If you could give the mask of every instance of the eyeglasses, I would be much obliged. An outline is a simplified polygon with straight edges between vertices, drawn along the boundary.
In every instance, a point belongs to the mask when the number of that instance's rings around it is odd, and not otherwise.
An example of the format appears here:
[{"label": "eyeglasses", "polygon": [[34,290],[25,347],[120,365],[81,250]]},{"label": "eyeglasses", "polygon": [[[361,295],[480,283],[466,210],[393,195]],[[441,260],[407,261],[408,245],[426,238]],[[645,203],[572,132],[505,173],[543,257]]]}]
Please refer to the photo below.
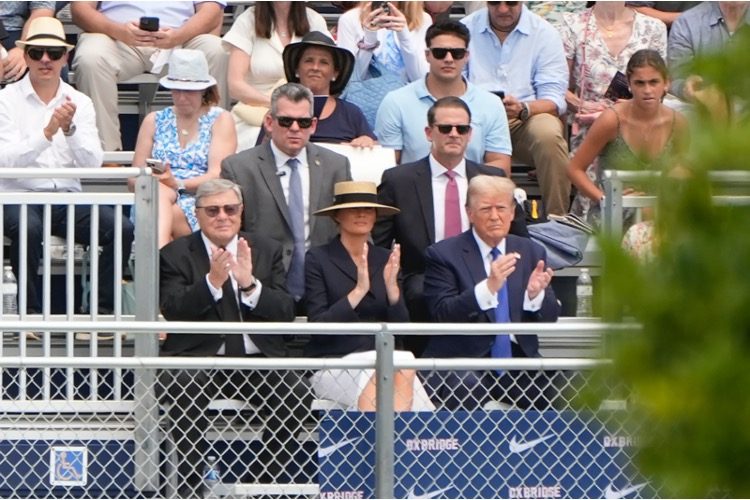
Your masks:
[{"label": "eyeglasses", "polygon": [[465,135],[472,129],[471,125],[465,124],[456,125],[448,124],[436,124],[434,125],[441,134],[449,134],[455,128],[459,135]]},{"label": "eyeglasses", "polygon": [[295,121],[301,129],[306,129],[311,127],[313,122],[313,117],[305,117],[299,118],[283,116],[275,117],[280,126],[286,128],[290,128]]},{"label": "eyeglasses", "polygon": [[460,60],[464,58],[468,50],[464,48],[429,48],[430,51],[434,58],[441,60],[444,59],[449,52],[454,60]]},{"label": "eyeglasses", "polygon": [[229,217],[237,215],[240,211],[242,204],[228,204],[221,206],[216,205],[208,206],[196,206],[196,209],[203,209],[208,217],[212,218],[218,216],[221,210]]},{"label": "eyeglasses", "polygon": [[492,6],[497,6],[504,3],[507,7],[515,7],[519,5],[521,3],[518,1],[504,1],[506,2],[498,1],[486,1],[487,5]]},{"label": "eyeglasses", "polygon": [[63,47],[31,47],[26,50],[26,52],[31,59],[35,61],[40,61],[45,53],[46,52],[51,60],[56,61],[61,59],[65,54],[67,50]]}]

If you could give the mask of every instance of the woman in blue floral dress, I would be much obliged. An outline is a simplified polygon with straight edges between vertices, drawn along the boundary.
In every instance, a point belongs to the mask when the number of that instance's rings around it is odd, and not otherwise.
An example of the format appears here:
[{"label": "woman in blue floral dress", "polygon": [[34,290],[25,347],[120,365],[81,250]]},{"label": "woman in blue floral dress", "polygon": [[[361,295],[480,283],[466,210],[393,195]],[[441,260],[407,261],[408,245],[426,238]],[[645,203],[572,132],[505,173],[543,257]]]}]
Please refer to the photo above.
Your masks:
[{"label": "woman in blue floral dress", "polygon": [[228,112],[216,106],[219,97],[215,79],[209,75],[207,62],[203,53],[195,50],[175,49],[170,58],[169,74],[160,80],[161,85],[171,90],[173,106],[147,115],[139,131],[133,162],[134,166],[145,166],[148,158],[160,160],[165,168],[164,172],[156,175],[159,180],[159,227],[158,236],[160,248],[176,238],[190,233],[199,229],[195,213],[194,194],[200,184],[210,179],[219,177],[222,159],[236,151],[236,134],[233,120]]}]

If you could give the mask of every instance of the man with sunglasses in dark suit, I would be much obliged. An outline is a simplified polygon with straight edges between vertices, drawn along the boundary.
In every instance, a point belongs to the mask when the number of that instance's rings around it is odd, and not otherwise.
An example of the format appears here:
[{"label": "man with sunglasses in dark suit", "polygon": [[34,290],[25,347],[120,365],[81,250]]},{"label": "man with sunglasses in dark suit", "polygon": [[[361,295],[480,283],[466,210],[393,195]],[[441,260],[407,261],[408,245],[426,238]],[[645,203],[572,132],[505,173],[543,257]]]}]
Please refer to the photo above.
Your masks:
[{"label": "man with sunglasses in dark suit", "polygon": [[[239,186],[225,179],[212,179],[201,184],[196,193],[196,213],[201,230],[173,241],[160,251],[160,310],[168,321],[242,322],[280,322],[294,320],[294,303],[284,285],[285,275],[280,244],[263,235],[240,232],[243,199]],[[310,410],[310,391],[305,379],[296,372],[285,370],[234,370],[198,371],[172,370],[161,373],[160,386],[173,402],[170,413],[174,423],[174,438],[180,453],[178,468],[183,486],[180,496],[195,498],[206,451],[207,407],[210,400],[218,397],[250,401],[269,416],[263,435],[265,446],[260,458],[264,472],[260,477],[261,482],[283,482],[294,454],[300,448],[296,439]],[[287,356],[287,350],[282,336],[255,334],[249,325],[246,334],[169,334],[160,351],[166,356],[261,358]]]},{"label": "man with sunglasses in dark suit", "polygon": [[482,163],[504,169],[510,176],[510,159],[512,151],[507,120],[500,100],[494,95],[473,85],[461,76],[470,56],[468,49],[470,38],[469,31],[463,24],[453,21],[432,25],[426,32],[426,56],[430,70],[426,77],[389,93],[379,107],[376,119],[375,132],[381,145],[397,150],[397,162],[401,164],[420,160],[430,153],[430,144],[424,134],[427,111],[438,99],[448,96],[460,97],[470,107],[472,118],[472,136],[466,150],[466,158],[477,163]]},{"label": "man with sunglasses in dark suit", "polygon": [[247,231],[268,236],[282,244],[284,267],[287,271],[287,288],[295,299],[297,315],[304,315],[304,256],[308,248],[328,243],[338,232],[332,219],[312,216],[314,212],[332,204],[335,183],[351,179],[350,163],[346,157],[309,143],[310,136],[315,132],[317,120],[313,115],[313,96],[309,89],[297,83],[286,83],[272,92],[270,113],[266,115],[264,123],[269,142],[228,157],[222,161],[222,176],[241,186],[245,202],[243,227]]},{"label": "man with sunglasses in dark suit", "polygon": [[[60,74],[67,61],[68,51],[74,47],[66,42],[62,23],[53,17],[37,17],[31,22],[25,39],[15,44],[23,50],[28,72],[20,81],[7,85],[0,93],[0,167],[58,168],[101,167],[103,153],[98,137],[92,100],[61,80]],[[114,308],[114,255],[116,214],[112,207],[100,206],[98,211],[99,227],[99,242],[103,250],[99,263],[99,287],[98,304],[99,312],[111,313]],[[38,287],[37,271],[42,255],[43,227],[43,205],[29,205],[27,212],[27,253],[26,257],[27,289],[27,313],[42,313]],[[78,179],[68,178],[0,178],[0,191],[49,192],[81,192],[81,184]],[[10,260],[15,272],[19,277],[20,221],[20,205],[4,205],[4,234],[11,238]],[[76,242],[88,244],[91,236],[91,207],[77,204],[74,217]],[[51,234],[67,237],[67,205],[52,205],[51,210]],[[122,228],[121,249],[123,263],[127,263],[133,239],[133,226],[126,217],[121,217]]]},{"label": "man with sunglasses in dark suit", "polygon": [[491,91],[501,92],[511,134],[514,159],[534,166],[547,213],[562,215],[569,211],[571,186],[566,173],[568,161],[568,147],[560,118],[566,111],[565,96],[569,81],[569,71],[561,38],[557,29],[525,6],[523,1],[487,1],[487,7],[476,11],[462,20],[471,33],[472,58],[465,70],[466,78],[476,85]]},{"label": "man with sunglasses in dark suit", "polygon": [[[424,252],[431,244],[456,235],[469,229],[469,221],[464,208],[469,180],[478,174],[505,176],[504,170],[476,163],[465,158],[465,153],[472,136],[472,113],[464,101],[457,97],[449,96],[437,100],[427,113],[427,124],[423,132],[431,145],[430,154],[416,162],[401,165],[384,171],[378,191],[378,200],[400,208],[400,213],[379,219],[372,233],[375,244],[389,248],[394,242],[401,245],[401,266],[403,278],[403,290],[411,321],[426,322],[430,320],[423,297],[423,287],[425,264]],[[510,229],[511,233],[521,236],[528,236],[522,209],[517,205],[517,212]],[[405,346],[417,356],[421,354],[428,337],[414,336],[405,338]]]}]

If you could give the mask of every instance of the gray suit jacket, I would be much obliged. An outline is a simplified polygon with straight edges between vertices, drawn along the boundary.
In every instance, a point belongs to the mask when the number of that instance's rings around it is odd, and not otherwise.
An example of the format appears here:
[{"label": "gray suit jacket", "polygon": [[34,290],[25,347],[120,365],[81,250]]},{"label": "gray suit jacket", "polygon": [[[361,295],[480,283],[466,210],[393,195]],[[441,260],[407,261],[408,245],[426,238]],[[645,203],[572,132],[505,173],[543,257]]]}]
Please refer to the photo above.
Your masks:
[{"label": "gray suit jacket", "polygon": [[[278,241],[282,245],[284,268],[288,271],[293,251],[293,237],[288,207],[277,171],[273,153],[269,142],[225,158],[222,162],[221,176],[236,183],[242,188],[244,204],[243,227],[245,231],[266,236]],[[349,158],[309,143],[306,148],[310,171],[309,234],[310,247],[314,247],[328,243],[339,231],[331,218],[311,215],[316,211],[333,204],[334,183],[351,179]]]}]

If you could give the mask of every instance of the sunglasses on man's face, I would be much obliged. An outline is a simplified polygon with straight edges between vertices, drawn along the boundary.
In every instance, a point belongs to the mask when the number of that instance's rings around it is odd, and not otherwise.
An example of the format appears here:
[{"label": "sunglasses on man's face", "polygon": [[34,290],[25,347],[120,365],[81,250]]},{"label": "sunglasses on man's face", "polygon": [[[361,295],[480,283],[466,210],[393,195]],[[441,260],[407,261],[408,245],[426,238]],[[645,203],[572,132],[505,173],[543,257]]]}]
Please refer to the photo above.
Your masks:
[{"label": "sunglasses on man's face", "polygon": [[219,215],[219,214],[222,209],[226,215],[230,217],[239,214],[242,204],[228,204],[221,206],[217,205],[207,206],[196,206],[196,209],[200,209],[204,210],[205,214],[209,217],[213,218]]},{"label": "sunglasses on man's face", "polygon": [[450,134],[454,127],[459,135],[466,135],[471,129],[471,125],[465,124],[459,124],[455,125],[451,124],[436,124],[434,125],[441,134]]},{"label": "sunglasses on man's face", "polygon": [[464,48],[429,48],[430,52],[436,59],[440,60],[444,59],[449,52],[454,60],[459,60],[464,58],[468,50]]},{"label": "sunglasses on man's face", "polygon": [[306,129],[311,127],[313,122],[313,117],[307,117],[299,118],[283,116],[279,116],[275,118],[281,127],[290,128],[295,121],[301,129]]},{"label": "sunglasses on man's face", "polygon": [[487,1],[487,5],[492,6],[499,6],[500,4],[504,4],[508,7],[515,7],[519,5],[521,3],[518,1]]},{"label": "sunglasses on man's face", "polygon": [[65,54],[67,50],[63,47],[32,47],[27,49],[27,53],[30,58],[35,61],[40,61],[45,53],[46,52],[50,60],[56,61],[61,59]]}]

